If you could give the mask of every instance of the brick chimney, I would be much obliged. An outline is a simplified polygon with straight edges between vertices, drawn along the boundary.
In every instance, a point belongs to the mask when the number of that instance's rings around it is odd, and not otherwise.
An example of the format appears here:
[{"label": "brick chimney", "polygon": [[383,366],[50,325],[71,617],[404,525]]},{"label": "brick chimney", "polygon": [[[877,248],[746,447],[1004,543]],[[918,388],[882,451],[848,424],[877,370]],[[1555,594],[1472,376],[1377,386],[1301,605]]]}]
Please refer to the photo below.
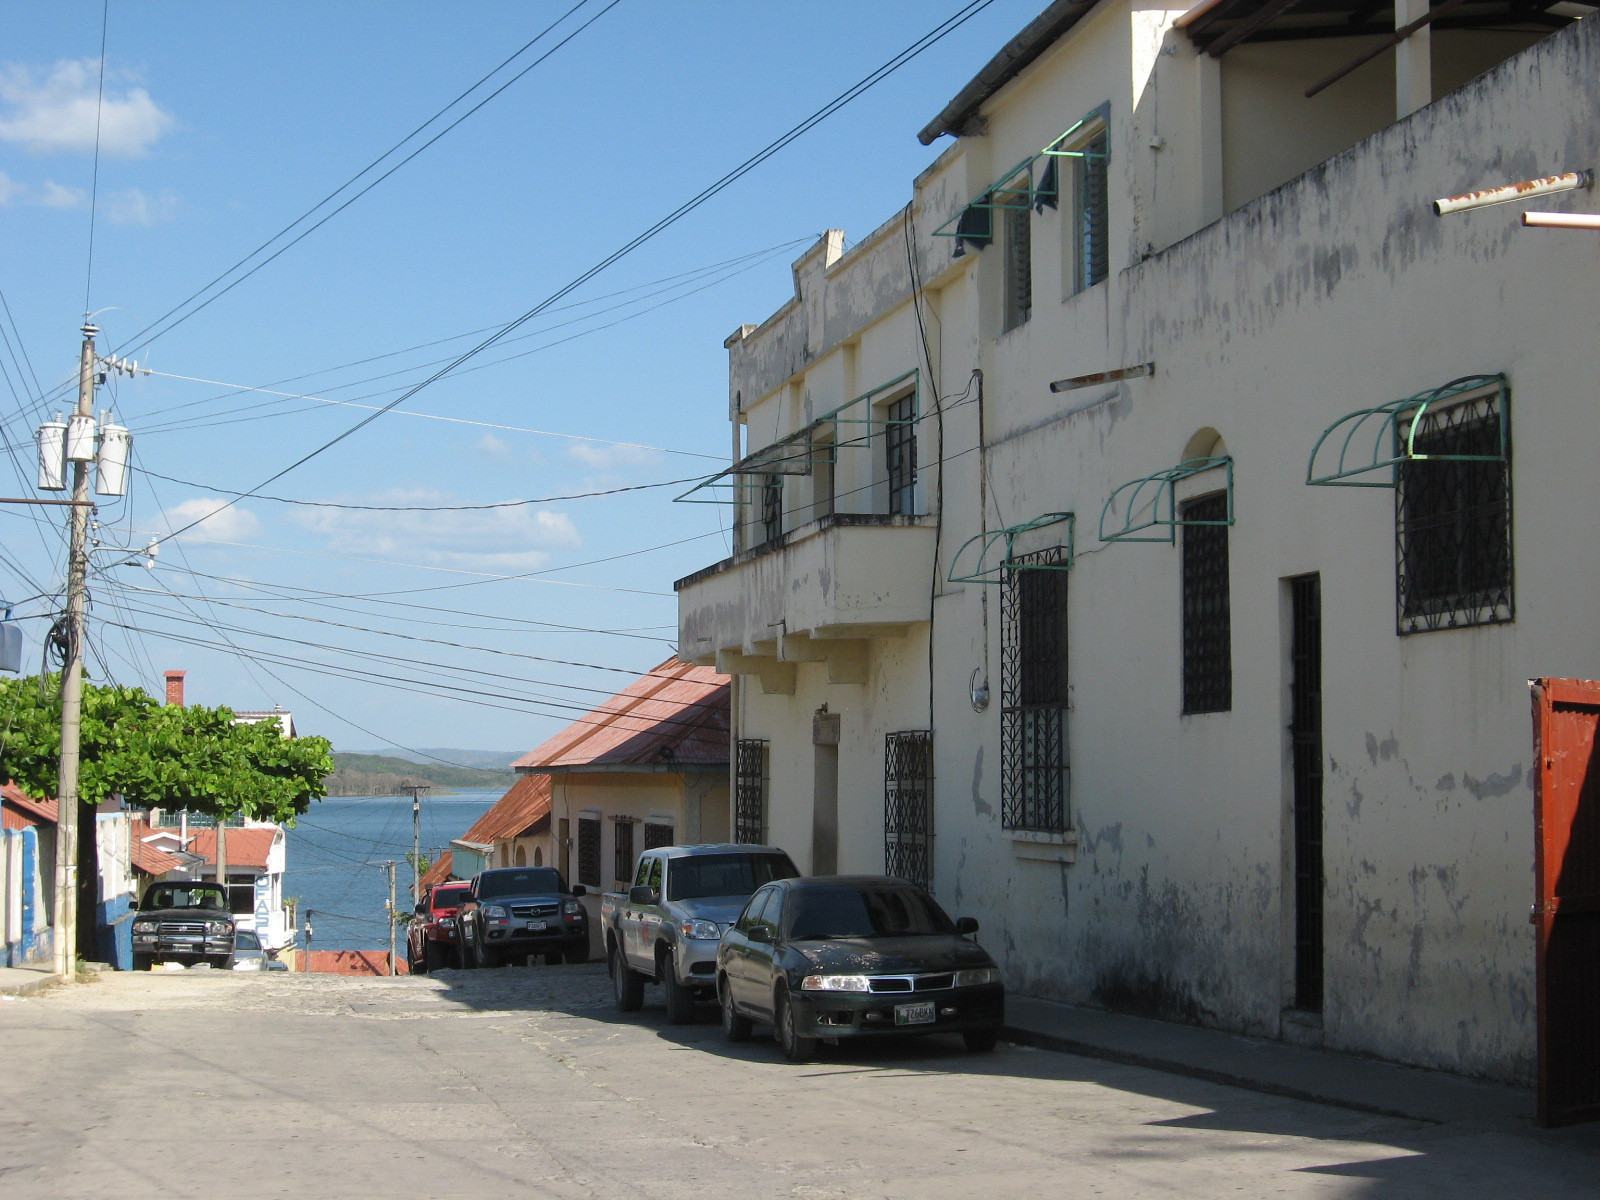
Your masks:
[{"label": "brick chimney", "polygon": [[166,704],[180,707],[184,705],[184,680],[187,672],[180,670],[169,670],[164,673],[166,688]]}]

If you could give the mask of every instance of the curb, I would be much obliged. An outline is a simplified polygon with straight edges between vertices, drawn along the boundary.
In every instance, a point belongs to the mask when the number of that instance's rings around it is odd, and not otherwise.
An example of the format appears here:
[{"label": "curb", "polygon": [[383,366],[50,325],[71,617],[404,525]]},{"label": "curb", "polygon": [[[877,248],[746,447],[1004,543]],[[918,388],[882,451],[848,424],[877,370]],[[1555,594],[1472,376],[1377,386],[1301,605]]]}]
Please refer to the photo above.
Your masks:
[{"label": "curb", "polygon": [[20,984],[0,986],[0,996],[25,997],[41,992],[62,982],[62,977],[55,974],[47,974]]},{"label": "curb", "polygon": [[1174,1074],[1204,1081],[1300,1101],[1335,1107],[1382,1117],[1437,1125],[1444,1124],[1441,1120],[1382,1106],[1215,1069],[1091,1043],[1007,1024],[1001,1027],[1001,1037],[1017,1044]]}]

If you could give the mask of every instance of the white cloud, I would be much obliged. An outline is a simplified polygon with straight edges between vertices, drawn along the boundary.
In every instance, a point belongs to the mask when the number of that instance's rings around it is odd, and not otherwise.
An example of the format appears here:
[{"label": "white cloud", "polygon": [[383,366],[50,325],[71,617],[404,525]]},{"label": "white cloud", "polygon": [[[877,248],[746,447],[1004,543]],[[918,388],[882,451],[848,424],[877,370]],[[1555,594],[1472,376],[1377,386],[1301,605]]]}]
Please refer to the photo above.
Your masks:
[{"label": "white cloud", "polygon": [[97,103],[100,83],[98,59],[59,60],[47,75],[41,75],[22,65],[0,69],[0,140],[19,143],[34,153],[72,152],[92,154],[96,145],[98,114],[98,136],[101,153],[116,157],[141,157],[174,124],[173,116],[158,106],[143,87],[127,86],[131,78],[126,72],[108,71],[103,103]]},{"label": "white cloud", "polygon": [[567,452],[570,457],[595,470],[611,470],[654,463],[660,458],[659,452],[643,447],[587,442],[578,442],[569,446]]},{"label": "white cloud", "polygon": [[46,207],[60,209],[69,209],[78,207],[85,203],[86,197],[82,190],[46,181],[42,186],[28,190],[28,195],[31,202]]},{"label": "white cloud", "polygon": [[0,172],[0,207],[6,206],[20,193],[24,191],[24,187],[14,181],[4,172]]},{"label": "white cloud", "polygon": [[480,454],[492,461],[499,462],[508,462],[512,457],[512,449],[511,444],[499,437],[492,434],[484,434],[476,444],[476,448]]},{"label": "white cloud", "polygon": [[[352,509],[307,508],[294,510],[291,520],[307,533],[320,537],[331,552],[500,574],[514,574],[538,569],[550,562],[550,550],[581,546],[582,538],[567,514],[531,506],[449,511],[368,511]],[[395,490],[361,500],[362,504],[444,506],[460,501],[433,488]]]},{"label": "white cloud", "polygon": [[225,501],[212,498],[197,498],[185,501],[163,512],[163,520],[169,530],[180,530],[194,522],[199,522],[192,531],[196,536],[223,541],[240,541],[256,536],[261,531],[261,523],[255,515],[237,505],[224,508]]},{"label": "white cloud", "polygon": [[101,203],[102,209],[107,220],[114,224],[123,225],[149,226],[171,220],[176,215],[177,197],[168,191],[153,195],[137,188],[131,188],[123,191],[107,195]]}]

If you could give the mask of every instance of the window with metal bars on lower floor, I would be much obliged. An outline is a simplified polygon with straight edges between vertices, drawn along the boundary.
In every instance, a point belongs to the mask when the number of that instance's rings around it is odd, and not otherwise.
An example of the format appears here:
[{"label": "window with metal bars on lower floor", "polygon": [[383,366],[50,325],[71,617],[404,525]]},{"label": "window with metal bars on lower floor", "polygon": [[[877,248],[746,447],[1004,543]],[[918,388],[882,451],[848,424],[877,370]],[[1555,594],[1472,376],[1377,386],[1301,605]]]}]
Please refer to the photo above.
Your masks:
[{"label": "window with metal bars on lower floor", "polygon": [[673,845],[675,834],[674,825],[664,823],[647,821],[644,825],[644,839],[643,850],[647,851]]},{"label": "window with metal bars on lower floor", "polygon": [[1231,710],[1232,691],[1229,538],[1227,494],[1220,492],[1183,503],[1180,514],[1182,526],[1182,712],[1187,715]]},{"label": "window with metal bars on lower floor", "polygon": [[1018,557],[1002,576],[1002,633],[1001,790],[1003,826],[1010,829],[1058,834],[1069,829],[1069,765],[1067,715],[1069,703],[1067,597],[1070,559],[1066,547],[1055,547]]},{"label": "window with metal bars on lower floor", "polygon": [[631,880],[635,862],[634,839],[634,823],[632,818],[619,818],[614,821],[614,880],[622,881]]},{"label": "window with metal bars on lower floor", "polygon": [[601,856],[601,821],[599,817],[580,817],[578,821],[577,858],[578,882],[592,888],[603,887]]},{"label": "window with metal bars on lower floor", "polygon": [[933,785],[932,730],[910,730],[886,734],[884,788],[885,873],[923,886],[931,888],[933,863]]},{"label": "window with metal bars on lower floor", "polygon": [[766,839],[768,740],[745,738],[737,740],[735,753],[734,841],[742,844],[764,844]]},{"label": "window with metal bars on lower floor", "polygon": [[1416,430],[1397,431],[1397,437],[1409,435],[1411,455],[1398,464],[1396,501],[1397,633],[1404,634],[1509,622],[1513,619],[1512,495],[1508,437],[1501,424],[1509,419],[1502,390],[1495,388],[1416,418]]}]

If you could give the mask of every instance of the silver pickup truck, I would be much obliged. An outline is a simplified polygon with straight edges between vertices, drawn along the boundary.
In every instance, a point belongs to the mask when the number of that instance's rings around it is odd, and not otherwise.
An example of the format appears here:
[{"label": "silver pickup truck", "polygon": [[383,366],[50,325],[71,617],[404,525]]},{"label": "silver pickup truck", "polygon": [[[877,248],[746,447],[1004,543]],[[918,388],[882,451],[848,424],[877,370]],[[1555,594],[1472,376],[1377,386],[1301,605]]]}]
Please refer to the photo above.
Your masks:
[{"label": "silver pickup truck", "polygon": [[652,849],[640,856],[630,891],[601,895],[601,923],[617,1009],[628,1013],[640,1009],[646,983],[662,984],[670,1022],[683,1025],[693,1019],[695,1002],[715,999],[716,953],[722,934],[737,917],[753,892],[768,882],[800,875],[786,853],[779,848],[741,844],[710,844]]}]

